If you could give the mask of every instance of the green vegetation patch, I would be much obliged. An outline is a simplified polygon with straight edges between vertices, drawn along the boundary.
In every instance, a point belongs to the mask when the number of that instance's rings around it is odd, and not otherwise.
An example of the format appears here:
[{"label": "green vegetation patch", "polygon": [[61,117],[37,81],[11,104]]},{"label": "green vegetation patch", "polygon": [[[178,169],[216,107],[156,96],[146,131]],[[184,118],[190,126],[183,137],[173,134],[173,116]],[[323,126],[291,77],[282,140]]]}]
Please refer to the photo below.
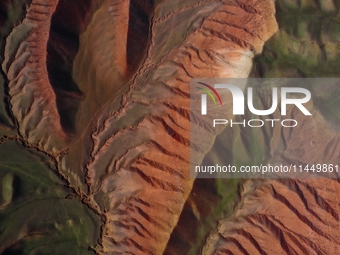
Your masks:
[{"label": "green vegetation patch", "polygon": [[25,148],[16,141],[7,141],[0,146],[0,254],[64,254],[94,254],[88,248],[95,245],[99,236],[100,218],[91,211],[77,199],[65,199],[70,194],[72,194],[72,190],[68,189],[65,184],[57,174],[51,160],[46,156],[33,149]]}]

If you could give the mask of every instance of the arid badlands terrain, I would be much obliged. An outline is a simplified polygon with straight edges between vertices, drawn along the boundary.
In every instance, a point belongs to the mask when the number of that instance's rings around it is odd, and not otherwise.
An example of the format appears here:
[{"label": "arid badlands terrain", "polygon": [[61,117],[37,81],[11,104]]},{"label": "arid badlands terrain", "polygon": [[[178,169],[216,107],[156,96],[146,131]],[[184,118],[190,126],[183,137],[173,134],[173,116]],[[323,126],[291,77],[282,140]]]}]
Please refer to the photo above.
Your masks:
[{"label": "arid badlands terrain", "polygon": [[[311,103],[313,120],[301,122],[300,129],[273,128],[253,133],[248,129],[238,132],[222,127],[211,129],[190,106],[190,80],[200,78],[327,78],[340,76],[340,2],[331,0],[59,0],[0,0],[1,67],[0,92],[0,254],[8,255],[83,254],[158,254],[174,255],[247,254],[252,255],[301,254],[340,255],[340,183],[335,172],[326,178],[219,178],[203,179],[190,176],[190,164],[210,163],[219,159],[213,145],[221,141],[231,163],[242,162],[246,164],[276,162],[311,164],[327,161],[340,165],[340,86],[314,92]],[[199,129],[201,137],[194,141],[189,137],[192,124]],[[200,153],[190,162],[191,149]],[[266,105],[266,96],[261,102]]]}]

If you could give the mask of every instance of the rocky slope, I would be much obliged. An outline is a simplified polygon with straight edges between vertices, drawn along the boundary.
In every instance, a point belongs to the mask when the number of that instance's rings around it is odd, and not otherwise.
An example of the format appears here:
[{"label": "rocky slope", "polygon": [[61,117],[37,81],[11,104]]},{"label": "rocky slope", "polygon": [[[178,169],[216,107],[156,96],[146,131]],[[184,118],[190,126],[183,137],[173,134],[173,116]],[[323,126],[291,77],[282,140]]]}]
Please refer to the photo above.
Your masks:
[{"label": "rocky slope", "polygon": [[[33,0],[20,2],[25,10],[10,22],[14,28],[1,35],[6,37],[2,62],[5,105],[0,107],[1,137],[0,157],[7,158],[6,148],[15,152],[28,151],[27,161],[40,162],[49,178],[33,169],[17,165],[13,168],[6,160],[2,173],[0,211],[7,217],[12,210],[18,211],[15,217],[26,214],[31,208],[25,207],[29,198],[40,202],[45,191],[48,197],[57,196],[61,206],[72,206],[83,213],[74,212],[68,220],[69,211],[58,218],[57,211],[53,211],[44,224],[40,225],[39,217],[20,226],[15,225],[18,235],[2,232],[0,250],[2,254],[40,252],[49,232],[60,254],[71,250],[65,240],[72,239],[83,253],[114,254],[337,254],[338,245],[337,234],[339,215],[336,179],[220,180],[193,180],[189,174],[190,147],[200,153],[193,163],[212,162],[218,157],[211,149],[217,136],[225,140],[225,150],[232,156],[232,160],[280,160],[310,163],[327,157],[339,160],[337,91],[322,93],[312,101],[318,121],[309,124],[300,133],[286,132],[279,128],[271,132],[241,135],[220,129],[210,130],[195,111],[190,112],[190,78],[259,76],[264,77],[304,77],[337,74],[328,67],[338,67],[338,15],[338,6],[332,1],[302,1],[242,0],[192,0],[177,2],[164,0],[152,1],[126,0],[71,1],[61,0]],[[16,201],[14,193],[22,194],[17,183],[26,182],[23,172],[54,185],[57,195],[51,189],[41,189],[38,182],[32,183],[30,197],[22,196]],[[200,129],[202,136],[194,141],[190,140],[190,123]],[[2,5],[9,10],[15,10],[13,1],[6,1]],[[0,20],[2,27],[11,27],[4,20],[10,20],[9,15]],[[0,220],[0,229],[14,227]],[[314,140],[310,143],[300,138],[307,134]],[[252,147],[247,143],[250,139],[259,146]],[[80,222],[86,222],[87,229],[79,226]],[[321,25],[315,28],[316,16]],[[230,111],[225,104],[221,110]],[[243,142],[236,146],[236,138]],[[321,107],[328,100],[327,108]]]}]

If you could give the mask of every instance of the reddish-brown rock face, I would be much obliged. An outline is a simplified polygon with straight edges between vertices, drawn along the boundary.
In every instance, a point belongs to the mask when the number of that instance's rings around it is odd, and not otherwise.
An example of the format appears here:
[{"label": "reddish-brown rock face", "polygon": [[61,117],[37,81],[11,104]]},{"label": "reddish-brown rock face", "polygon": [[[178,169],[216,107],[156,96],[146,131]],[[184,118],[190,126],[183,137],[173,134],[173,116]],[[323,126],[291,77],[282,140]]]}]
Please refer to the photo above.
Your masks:
[{"label": "reddish-brown rock face", "polygon": [[[105,223],[103,227],[102,248],[97,248],[105,253],[161,254],[164,250],[193,184],[193,180],[189,175],[189,138],[189,86],[190,78],[211,77],[247,77],[250,70],[254,54],[260,52],[264,41],[274,33],[276,28],[273,3],[269,1],[256,3],[249,2],[242,5],[237,3],[197,3],[195,15],[201,11],[206,17],[199,17],[191,31],[171,49],[167,50],[168,34],[162,34],[162,25],[175,16],[179,17],[191,9],[184,7],[163,17],[153,19],[150,43],[145,59],[137,72],[133,77],[119,106],[111,102],[109,97],[99,114],[93,118],[92,125],[98,126],[92,134],[93,147],[81,165],[86,164],[87,185],[89,186],[89,196],[101,209],[105,208]],[[101,51],[91,47],[93,53],[83,51],[81,41],[80,52],[75,61],[76,66],[82,66],[88,62],[94,64],[98,58],[102,59],[102,66],[95,67],[98,71],[87,76],[83,76],[83,68],[76,68],[76,81],[90,87],[95,83],[95,92],[97,96],[103,93],[105,99],[114,91],[122,88],[109,86],[109,78],[117,83],[124,72],[116,68],[109,70],[114,59],[126,50],[108,42]],[[212,144],[215,134],[205,131],[206,140],[199,144],[204,155]],[[105,16],[98,16],[89,23],[90,28],[105,23]],[[82,37],[85,44],[92,43],[101,44],[104,38]],[[70,166],[71,154],[64,159],[66,168]],[[112,33],[117,36],[115,28],[108,27],[107,37]],[[88,147],[88,139],[83,139],[82,146]],[[162,8],[162,4],[156,8],[157,15]],[[94,95],[84,95],[90,100]],[[99,58],[103,52],[107,52],[103,58]],[[122,9],[126,3],[122,1]],[[97,30],[89,30],[86,34]],[[124,41],[127,37],[119,37]],[[118,61],[125,61],[121,57]]]},{"label": "reddish-brown rock face", "polygon": [[[253,57],[261,52],[264,44],[278,29],[274,16],[275,6],[272,0],[172,1],[105,0],[88,2],[71,2],[52,0],[32,0],[23,19],[7,37],[2,68],[7,77],[11,112],[19,127],[18,139],[50,156],[57,167],[58,172],[78,199],[102,218],[101,234],[93,250],[100,254],[154,254],[171,253],[168,244],[187,200],[196,218],[201,209],[195,205],[195,199],[191,195],[194,179],[189,176],[190,142],[202,153],[195,163],[200,163],[213,145],[215,137],[223,131],[205,129],[196,112],[196,119],[190,119],[190,95],[189,84],[191,78],[234,77],[247,77],[251,69]],[[231,217],[222,220],[208,237],[202,254],[337,254],[338,243],[337,236],[339,211],[336,199],[338,182],[334,180],[280,180],[249,180],[245,182],[239,204]],[[301,133],[286,133],[276,130],[282,136],[271,139],[286,139],[281,143],[276,141],[271,144],[283,144],[287,147],[271,146],[272,159],[279,153],[287,159],[316,160],[332,148],[335,159],[338,155],[337,133],[326,125],[317,136],[309,130],[302,131],[316,137],[314,145],[319,147],[311,157],[303,153],[311,148],[299,140]],[[70,78],[74,87],[62,86],[63,80],[56,82],[55,59],[72,74]],[[52,14],[57,28],[60,24],[68,28],[69,35],[76,37],[76,43],[71,47],[62,32],[50,35]],[[202,139],[190,141],[190,122],[202,129]]]},{"label": "reddish-brown rock face", "polygon": [[[203,250],[203,254],[237,254],[241,253],[252,254],[337,254],[339,247],[338,235],[339,223],[339,187],[338,174],[335,169],[328,176],[335,179],[320,178],[298,179],[283,178],[277,179],[247,180],[243,186],[240,202],[230,217],[219,222],[217,229],[207,238],[207,242]],[[269,164],[273,165],[278,162],[284,165],[294,164],[298,161],[298,166],[315,166],[319,163],[327,161],[339,165],[339,134],[321,114],[315,107],[312,112],[313,118],[304,118],[299,110],[291,110],[287,113],[299,122],[300,128],[289,130],[278,127],[273,130],[272,135],[268,136],[271,146]],[[303,177],[315,177],[313,170]]]},{"label": "reddish-brown rock face", "polygon": [[5,54],[5,59],[2,65],[4,71],[7,75],[9,82],[9,94],[11,97],[12,110],[17,120],[20,124],[20,133],[26,138],[28,142],[36,144],[43,149],[50,151],[57,152],[61,147],[65,145],[67,138],[62,129],[60,123],[60,118],[56,106],[56,100],[54,92],[49,82],[46,67],[46,51],[50,25],[51,16],[54,12],[58,1],[33,1],[27,11],[26,16],[20,25],[15,28],[7,39]]},{"label": "reddish-brown rock face", "polygon": [[339,204],[337,200],[339,183],[331,179],[302,179],[298,180],[286,179],[280,179],[273,181],[249,181],[245,183],[241,202],[233,215],[229,218],[220,222],[217,232],[211,235],[208,239],[203,254],[326,254],[336,254],[339,247],[337,238],[339,225]]},{"label": "reddish-brown rock face", "polygon": [[[46,66],[46,55],[51,17],[57,6],[57,1],[47,1],[33,0],[28,9],[25,19],[8,35],[5,60],[2,66],[9,80],[9,93],[11,97],[12,111],[18,122],[21,136],[31,144],[52,155],[57,155],[60,151],[68,148],[69,154],[58,158],[60,172],[88,206],[103,217],[102,233],[95,251],[109,254],[161,254],[165,248],[192,187],[194,180],[189,176],[190,138],[189,82],[191,78],[212,77],[247,77],[251,68],[253,55],[261,52],[263,44],[277,29],[274,17],[274,3],[270,1],[190,1],[177,8],[165,1],[156,5],[134,1],[104,1],[92,4],[88,15],[77,16],[78,25],[66,22],[74,31],[81,32],[78,52],[73,65],[73,77],[83,96],[75,121],[75,134],[72,140],[64,131],[56,104],[56,94],[49,82]],[[196,146],[202,150],[202,158],[211,146],[216,134],[205,130],[206,139]],[[51,47],[56,47],[58,39],[52,36]],[[63,19],[63,12],[57,11],[57,19]]]}]

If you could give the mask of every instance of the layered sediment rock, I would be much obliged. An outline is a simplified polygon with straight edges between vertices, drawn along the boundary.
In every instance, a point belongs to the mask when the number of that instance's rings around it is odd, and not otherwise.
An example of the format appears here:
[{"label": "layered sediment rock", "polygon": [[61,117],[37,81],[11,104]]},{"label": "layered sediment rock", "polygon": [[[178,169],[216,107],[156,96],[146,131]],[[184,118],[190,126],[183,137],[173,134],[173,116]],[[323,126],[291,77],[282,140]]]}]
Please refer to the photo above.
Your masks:
[{"label": "layered sediment rock", "polygon": [[[247,77],[252,65],[252,57],[261,51],[263,44],[277,29],[274,17],[274,5],[272,1],[221,2],[193,2],[189,6],[184,6],[162,16],[161,12],[170,7],[168,2],[164,2],[157,6],[150,28],[151,37],[144,60],[126,88],[121,100],[110,101],[106,103],[91,121],[90,127],[94,127],[90,141],[85,134],[63,160],[63,168],[74,169],[86,164],[85,173],[89,199],[102,211],[105,218],[100,246],[95,249],[99,252],[108,253],[161,254],[165,248],[193,184],[193,180],[189,175],[190,132],[189,85],[191,78],[212,77]],[[99,95],[102,88],[107,88],[118,91],[125,88],[106,83],[100,75],[90,80],[76,67],[78,77]],[[217,133],[204,129],[202,135],[205,139],[196,144],[196,149],[201,150],[202,158],[209,149]],[[79,59],[87,58],[91,63],[106,51],[113,52],[118,49],[106,40],[96,52],[80,55]],[[180,36],[181,32],[175,25],[185,21],[191,14],[191,23],[187,27],[185,36]],[[83,154],[76,164],[71,160],[78,148],[85,148]],[[167,34],[163,32],[169,23],[174,22]],[[89,26],[95,26],[99,20],[97,16]],[[116,31],[108,27],[106,37]],[[100,45],[101,39],[88,37],[86,39],[96,41]],[[177,41],[170,41],[177,36]],[[89,98],[96,95],[88,94]],[[105,20],[105,15],[99,19]],[[89,130],[83,131],[89,135]],[[103,62],[102,70],[106,64]]]},{"label": "layered sediment rock", "polygon": [[63,146],[67,140],[67,136],[64,132],[60,124],[60,118],[57,110],[55,94],[49,82],[46,66],[47,46],[47,42],[49,34],[51,16],[54,12],[58,1],[42,1],[36,0],[31,3],[26,15],[22,23],[15,27],[6,40],[5,58],[2,67],[9,81],[9,91],[12,112],[19,124],[19,130],[21,135],[29,142],[41,148],[50,152],[58,152]]}]

